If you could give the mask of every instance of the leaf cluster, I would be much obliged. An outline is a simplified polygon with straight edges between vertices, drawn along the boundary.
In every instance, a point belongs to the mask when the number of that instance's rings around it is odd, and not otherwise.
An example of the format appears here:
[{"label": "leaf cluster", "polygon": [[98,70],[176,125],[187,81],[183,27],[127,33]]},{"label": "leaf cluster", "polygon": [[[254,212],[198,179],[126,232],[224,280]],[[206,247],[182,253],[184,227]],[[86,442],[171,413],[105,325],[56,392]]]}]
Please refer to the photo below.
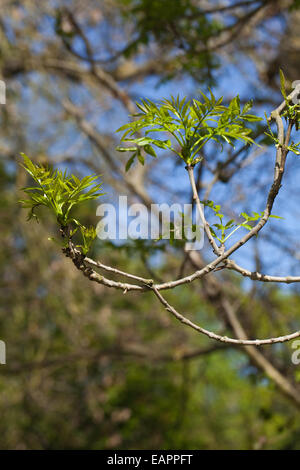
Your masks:
[{"label": "leaf cluster", "polygon": [[[245,220],[241,222],[237,222],[233,219],[230,219],[227,223],[223,222],[224,216],[220,211],[222,206],[218,205],[215,205],[213,201],[208,200],[206,201],[201,201],[202,204],[209,207],[213,210],[215,216],[219,219],[219,223],[215,223],[210,227],[210,231],[213,237],[217,239],[222,245],[240,228],[244,228],[250,231],[253,227],[250,222],[258,221],[264,214],[263,210],[261,213],[256,212],[252,212],[252,215],[248,215],[247,213],[243,212],[239,215]],[[283,218],[275,215],[269,216],[272,218],[282,219]],[[229,229],[231,231],[228,233]]]},{"label": "leaf cluster", "polygon": [[[255,143],[249,135],[253,131],[244,124],[248,122],[260,121],[260,118],[248,113],[252,106],[252,102],[247,102],[241,110],[239,95],[233,98],[228,106],[222,105],[223,98],[216,99],[211,90],[209,97],[202,93],[202,101],[195,99],[191,100],[176,98],[161,100],[158,104],[146,99],[137,104],[140,112],[134,115],[135,120],[122,126],[118,131],[124,131],[120,141],[129,145],[116,147],[118,151],[123,152],[131,151],[132,155],[128,161],[126,167],[127,172],[136,158],[144,165],[144,153],[156,157],[155,147],[171,151],[191,166],[201,160],[199,153],[203,147],[208,141],[212,140],[223,146],[224,141],[233,146],[235,141],[242,141],[249,144]],[[143,131],[143,136],[137,136]],[[157,133],[157,137],[152,136]]]},{"label": "leaf cluster", "polygon": [[80,179],[74,175],[69,175],[65,172],[36,164],[32,162],[28,156],[22,153],[23,161],[22,165],[32,178],[36,184],[35,186],[22,188],[29,198],[20,200],[23,207],[29,209],[28,216],[28,220],[35,218],[38,222],[38,217],[35,211],[37,207],[44,206],[51,210],[62,229],[69,228],[68,237],[71,239],[80,228],[82,239],[82,245],[78,245],[82,250],[85,255],[90,248],[92,242],[96,236],[96,230],[92,227],[87,228],[71,215],[72,208],[81,203],[96,199],[100,196],[104,194],[101,190],[102,183],[96,183],[99,177],[96,175],[90,175]]},{"label": "leaf cluster", "polygon": [[[267,126],[268,125],[269,132],[265,132],[265,135],[269,137],[274,143],[276,147],[277,148],[281,146],[283,146],[280,142],[278,138],[273,132],[272,130],[268,119],[266,115]],[[300,155],[300,141],[299,143],[295,143],[292,141],[289,146],[285,146],[285,149],[294,153],[297,155]]]},{"label": "leaf cluster", "polygon": [[[299,129],[300,119],[300,103],[294,103],[292,104],[290,100],[288,98],[286,90],[286,80],[283,72],[280,68],[280,84],[281,92],[284,98],[286,103],[286,107],[283,113],[282,114],[283,117],[294,125],[297,131]],[[299,147],[300,143],[296,145]]]}]

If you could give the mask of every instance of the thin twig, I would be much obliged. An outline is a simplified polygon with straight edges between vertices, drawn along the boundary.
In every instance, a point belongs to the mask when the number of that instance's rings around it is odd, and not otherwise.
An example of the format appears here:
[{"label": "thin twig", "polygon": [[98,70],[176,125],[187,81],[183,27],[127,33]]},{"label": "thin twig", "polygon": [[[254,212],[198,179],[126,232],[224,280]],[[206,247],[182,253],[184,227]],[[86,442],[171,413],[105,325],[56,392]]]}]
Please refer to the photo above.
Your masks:
[{"label": "thin twig", "polygon": [[259,346],[263,345],[279,343],[283,343],[299,337],[300,337],[300,330],[290,334],[282,336],[269,338],[265,339],[247,340],[230,338],[226,336],[222,336],[217,334],[202,327],[194,323],[190,320],[181,314],[172,306],[166,300],[154,286],[150,287],[160,302],[165,308],[169,312],[175,317],[182,323],[192,328],[198,332],[207,336],[212,339],[216,340],[220,342],[238,345],[252,345]]}]

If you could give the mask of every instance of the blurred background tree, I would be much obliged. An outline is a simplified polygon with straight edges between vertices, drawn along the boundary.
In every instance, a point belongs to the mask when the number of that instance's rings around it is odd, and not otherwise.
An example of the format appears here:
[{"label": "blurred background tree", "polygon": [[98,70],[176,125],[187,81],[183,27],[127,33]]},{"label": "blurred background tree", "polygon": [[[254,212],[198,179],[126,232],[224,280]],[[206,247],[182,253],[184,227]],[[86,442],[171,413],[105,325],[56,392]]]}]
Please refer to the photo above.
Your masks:
[{"label": "blurred background tree", "polygon": [[[7,364],[0,366],[1,449],[148,449],[262,449],[299,449],[300,369],[291,362],[291,344],[241,348],[217,344],[180,326],[163,311],[150,294],[141,297],[131,293],[124,296],[83,279],[48,237],[56,231],[54,219],[28,223],[17,202],[28,179],[18,163],[20,151],[32,156],[36,162],[57,165],[82,175],[94,172],[102,175],[107,201],[117,201],[118,195],[127,194],[130,202],[189,202],[191,197],[188,181],[182,181],[182,166],[172,158],[150,159],[144,167],[137,163],[125,174],[126,155],[114,151],[119,139],[115,132],[136,109],[134,101],[140,98],[156,99],[179,93],[193,98],[210,86],[227,101],[239,92],[243,101],[254,98],[256,113],[262,116],[281,102],[278,84],[278,68],[282,67],[290,81],[299,79],[299,1],[282,1],[118,0],[55,1],[47,2],[1,0],[0,33],[0,77],[7,84],[7,104],[1,106],[0,174],[1,182],[1,277],[0,338],[7,343]],[[261,337],[282,334],[299,328],[300,288],[246,282],[237,275],[220,273],[168,294],[191,317],[222,333],[238,337]],[[226,214],[255,210],[263,204],[274,166],[273,151],[263,137],[263,125],[253,128],[263,148],[236,147],[221,154],[214,145],[207,149],[206,162],[198,166],[197,185],[202,199],[210,193],[215,201],[224,201]],[[300,164],[296,157],[289,159],[283,189],[274,211],[286,220],[272,223],[236,258],[248,267],[281,275],[299,272],[300,247],[298,233]],[[93,256],[125,270],[164,281],[196,269],[210,258],[208,247],[187,257],[180,245],[137,243],[115,245],[97,241]],[[83,222],[96,225],[95,204],[80,209]]]}]

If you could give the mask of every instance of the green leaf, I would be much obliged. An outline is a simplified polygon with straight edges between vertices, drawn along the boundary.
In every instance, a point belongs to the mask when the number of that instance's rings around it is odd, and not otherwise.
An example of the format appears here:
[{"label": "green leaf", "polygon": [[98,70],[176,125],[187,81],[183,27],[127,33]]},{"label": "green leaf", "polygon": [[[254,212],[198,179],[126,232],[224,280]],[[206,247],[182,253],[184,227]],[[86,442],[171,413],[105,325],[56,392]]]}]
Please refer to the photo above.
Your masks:
[{"label": "green leaf", "polygon": [[286,83],[284,74],[281,68],[280,71],[280,80],[281,88],[281,92],[284,98],[287,99],[286,90]]},{"label": "green leaf", "polygon": [[145,162],[145,159],[139,151],[137,154],[137,157],[139,161],[143,166]]},{"label": "green leaf", "polygon": [[139,148],[137,147],[122,147],[118,146],[117,148],[116,146],[116,150],[120,152],[135,151]]},{"label": "green leaf", "polygon": [[125,167],[125,171],[128,172],[134,162],[134,161],[136,157],[136,153],[132,155],[127,162]]},{"label": "green leaf", "polygon": [[213,227],[209,227],[211,233],[216,239],[217,237],[217,236],[215,232],[212,228]]},{"label": "green leaf", "polygon": [[243,114],[241,117],[241,119],[251,122],[257,122],[262,120],[262,118],[254,115],[248,114]]},{"label": "green leaf", "polygon": [[242,224],[242,227],[244,227],[250,231],[250,229],[251,231],[253,227],[248,224],[244,224],[246,223]]},{"label": "green leaf", "polygon": [[148,144],[144,146],[144,149],[147,154],[151,155],[151,156],[156,158],[157,156],[155,151],[152,146]]}]

